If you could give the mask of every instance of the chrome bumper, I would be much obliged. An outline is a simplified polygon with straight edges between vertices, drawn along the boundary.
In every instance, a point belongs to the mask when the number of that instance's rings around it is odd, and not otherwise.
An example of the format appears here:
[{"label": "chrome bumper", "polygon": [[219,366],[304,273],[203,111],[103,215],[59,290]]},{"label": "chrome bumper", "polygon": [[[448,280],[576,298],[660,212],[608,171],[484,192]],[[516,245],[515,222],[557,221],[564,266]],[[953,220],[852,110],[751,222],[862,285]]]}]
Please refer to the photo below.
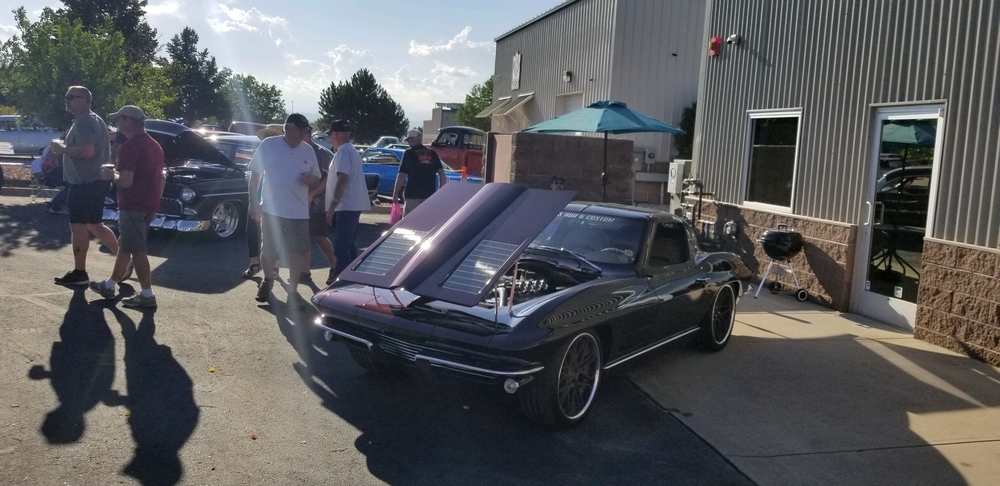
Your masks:
[{"label": "chrome bumper", "polygon": [[[189,220],[184,220],[159,214],[150,224],[150,228],[179,231],[184,232],[196,232],[209,230],[211,227],[211,221],[207,220],[203,221]],[[107,222],[117,222],[119,217],[119,212],[108,209],[104,209],[103,214],[103,220]]]},{"label": "chrome bumper", "polygon": [[[401,358],[414,362],[424,362],[433,367],[447,369],[455,372],[490,378],[501,378],[520,377],[533,374],[543,370],[544,366],[534,366],[518,370],[502,370],[490,369],[450,360],[428,356],[417,352],[410,356],[402,356],[397,353],[390,353],[397,359]],[[313,322],[326,332],[354,342],[367,348],[369,352],[374,352],[379,346],[368,339],[335,329],[324,322],[324,318],[318,318]]]}]

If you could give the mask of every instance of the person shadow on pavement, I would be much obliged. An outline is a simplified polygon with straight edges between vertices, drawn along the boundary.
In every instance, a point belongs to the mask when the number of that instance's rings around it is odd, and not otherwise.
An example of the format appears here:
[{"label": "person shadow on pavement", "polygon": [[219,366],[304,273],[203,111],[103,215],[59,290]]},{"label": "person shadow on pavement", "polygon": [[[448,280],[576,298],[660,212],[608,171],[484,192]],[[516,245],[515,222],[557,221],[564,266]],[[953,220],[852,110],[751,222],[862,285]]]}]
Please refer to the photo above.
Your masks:
[{"label": "person shadow on pavement", "polygon": [[123,469],[124,473],[134,478],[144,485],[177,484],[183,475],[183,466],[178,453],[196,429],[200,412],[194,399],[192,379],[172,354],[171,348],[156,342],[154,335],[156,326],[154,318],[156,308],[144,309],[138,327],[131,317],[115,305],[108,305],[109,309],[119,323],[124,341],[124,359],[127,395],[118,397],[118,402],[130,411],[128,421],[136,445],[133,458]]},{"label": "person shadow on pavement", "polygon": [[113,401],[114,394],[111,390],[115,371],[115,342],[104,315],[102,306],[88,303],[85,289],[75,289],[59,331],[60,341],[53,342],[48,371],[41,365],[34,365],[27,374],[33,380],[48,379],[60,403],[57,408],[48,413],[41,427],[41,431],[49,444],[67,444],[79,441],[85,432],[85,414],[101,402],[108,403]]}]

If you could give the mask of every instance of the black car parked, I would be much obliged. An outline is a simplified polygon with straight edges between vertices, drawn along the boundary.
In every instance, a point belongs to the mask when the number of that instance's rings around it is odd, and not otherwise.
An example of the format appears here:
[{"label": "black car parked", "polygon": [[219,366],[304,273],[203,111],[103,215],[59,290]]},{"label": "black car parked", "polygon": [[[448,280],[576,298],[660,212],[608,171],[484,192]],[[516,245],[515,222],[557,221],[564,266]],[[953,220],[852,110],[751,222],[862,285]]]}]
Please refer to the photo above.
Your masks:
[{"label": "black car parked", "polygon": [[[217,134],[206,137],[178,123],[160,120],[146,120],[146,131],[163,147],[166,164],[166,182],[158,216],[151,224],[152,229],[186,232],[206,232],[214,239],[225,240],[239,235],[245,228],[248,215],[248,165],[260,143],[258,137],[235,134]],[[103,219],[112,226],[118,222],[117,198],[112,194],[106,199]],[[378,175],[365,174],[370,194],[378,186]]]},{"label": "black car parked", "polygon": [[[257,138],[236,135],[224,137],[225,141],[216,140],[214,145],[194,131],[180,124],[161,120],[146,120],[146,131],[163,147],[166,164],[166,181],[159,215],[151,224],[151,228],[184,232],[206,232],[216,239],[224,240],[239,234],[244,227],[247,215],[248,193],[246,167],[253,152],[261,141]],[[117,200],[112,194],[106,200],[103,220],[114,225],[118,220]],[[233,147],[232,160],[219,150],[224,147]]]}]

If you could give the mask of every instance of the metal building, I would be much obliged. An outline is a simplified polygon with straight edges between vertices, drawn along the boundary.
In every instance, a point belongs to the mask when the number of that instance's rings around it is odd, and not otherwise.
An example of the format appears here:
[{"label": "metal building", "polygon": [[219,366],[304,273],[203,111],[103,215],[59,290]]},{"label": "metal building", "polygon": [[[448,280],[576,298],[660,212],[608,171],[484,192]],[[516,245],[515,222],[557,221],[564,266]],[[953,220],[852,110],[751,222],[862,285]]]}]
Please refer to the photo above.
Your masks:
[{"label": "metal building", "polygon": [[[683,109],[696,101],[703,40],[705,5],[704,0],[569,0],[497,38],[494,86],[494,103],[479,115],[492,117],[492,132],[510,133],[583,107],[595,101],[609,99],[626,102],[633,109],[675,125],[679,124]],[[637,149],[644,150],[649,162],[670,160],[674,151],[671,136],[664,134],[638,134],[619,137],[633,140]]]},{"label": "metal building", "polygon": [[752,243],[762,231],[784,223],[806,236],[806,250],[793,261],[803,270],[811,299],[913,330],[917,337],[1000,365],[1000,143],[1000,51],[994,41],[1000,28],[1000,3],[992,0],[709,0],[707,5],[694,154],[699,176],[717,199],[705,212],[740,223],[743,239],[738,243],[758,265],[768,261]]}]

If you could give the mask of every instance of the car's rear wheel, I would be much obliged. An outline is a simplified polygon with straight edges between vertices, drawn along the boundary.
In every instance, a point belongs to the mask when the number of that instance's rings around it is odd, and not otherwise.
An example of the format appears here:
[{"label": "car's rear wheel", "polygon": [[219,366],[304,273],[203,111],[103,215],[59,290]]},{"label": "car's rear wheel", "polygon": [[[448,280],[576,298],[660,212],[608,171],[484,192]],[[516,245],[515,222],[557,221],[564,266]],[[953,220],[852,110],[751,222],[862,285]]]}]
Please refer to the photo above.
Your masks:
[{"label": "car's rear wheel", "polygon": [[728,343],[730,339],[735,320],[735,299],[732,287],[724,284],[715,294],[711,308],[703,319],[697,341],[700,348],[710,351],[718,351],[723,349]]},{"label": "car's rear wheel", "polygon": [[211,224],[210,233],[214,239],[221,240],[226,240],[237,234],[243,225],[243,214],[240,206],[236,203],[232,201],[224,201],[216,205],[211,212]]},{"label": "car's rear wheel", "polygon": [[531,419],[554,428],[569,428],[577,425],[586,417],[598,389],[602,360],[599,342],[596,336],[589,332],[583,332],[574,336],[561,346],[555,357],[539,375],[537,383],[525,388],[519,395],[521,409]]}]

